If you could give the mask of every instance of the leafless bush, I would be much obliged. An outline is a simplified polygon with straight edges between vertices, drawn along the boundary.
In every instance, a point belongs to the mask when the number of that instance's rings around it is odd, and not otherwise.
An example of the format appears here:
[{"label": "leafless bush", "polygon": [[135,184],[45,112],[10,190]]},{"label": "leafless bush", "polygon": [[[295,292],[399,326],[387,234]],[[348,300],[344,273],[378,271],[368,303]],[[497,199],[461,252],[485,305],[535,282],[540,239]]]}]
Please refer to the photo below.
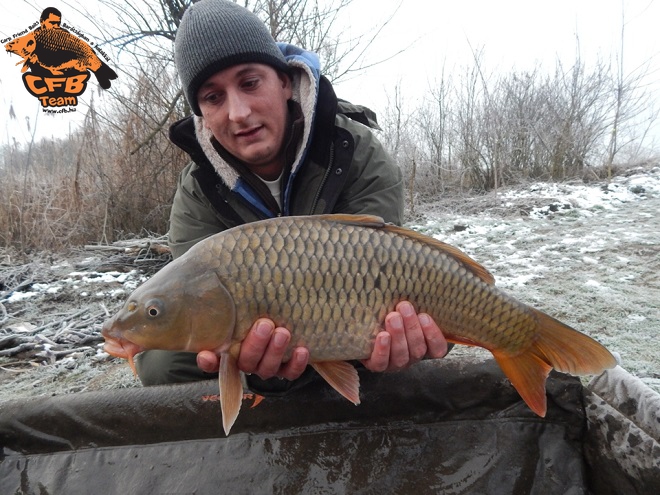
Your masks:
[{"label": "leafless bush", "polygon": [[[385,126],[386,143],[414,142],[412,146],[392,150],[409,177],[407,199],[412,210],[414,200],[427,202],[448,189],[468,189],[476,191],[488,191],[527,180],[562,180],[570,178],[586,179],[607,176],[626,163],[638,163],[645,158],[641,151],[645,128],[641,116],[647,109],[650,98],[643,85],[644,74],[639,72],[623,78],[620,71],[601,61],[589,67],[580,59],[568,67],[558,60],[553,73],[546,73],[539,67],[531,71],[496,75],[485,73],[481,53],[475,53],[474,64],[449,76],[444,71],[434,84],[421,105],[408,113],[400,108],[401,98],[394,97],[395,111],[389,108],[385,115],[396,115],[396,122],[406,122],[405,126]],[[646,117],[654,120],[658,113]]]}]

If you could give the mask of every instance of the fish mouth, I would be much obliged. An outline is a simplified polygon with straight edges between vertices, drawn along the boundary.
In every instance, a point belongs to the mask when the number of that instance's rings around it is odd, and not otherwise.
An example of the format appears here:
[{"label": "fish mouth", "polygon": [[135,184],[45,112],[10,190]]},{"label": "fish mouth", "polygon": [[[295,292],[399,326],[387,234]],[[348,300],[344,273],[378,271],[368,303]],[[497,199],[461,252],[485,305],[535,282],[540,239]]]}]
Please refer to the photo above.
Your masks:
[{"label": "fish mouth", "polygon": [[134,361],[134,356],[145,349],[140,346],[127,340],[119,338],[119,339],[103,335],[106,340],[103,350],[112,356],[120,358],[127,359],[134,375],[137,376],[137,372]]}]

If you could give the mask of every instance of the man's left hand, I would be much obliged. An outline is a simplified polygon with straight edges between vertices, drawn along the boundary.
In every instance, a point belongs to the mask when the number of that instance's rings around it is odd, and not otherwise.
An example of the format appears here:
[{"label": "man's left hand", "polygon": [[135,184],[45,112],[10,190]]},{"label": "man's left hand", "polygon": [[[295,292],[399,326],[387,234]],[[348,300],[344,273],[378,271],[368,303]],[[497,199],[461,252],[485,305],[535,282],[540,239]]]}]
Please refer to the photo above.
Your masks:
[{"label": "man's left hand", "polygon": [[396,310],[387,315],[385,321],[385,330],[379,333],[376,338],[376,342],[371,357],[361,362],[369,370],[377,372],[402,370],[414,364],[425,357],[434,358],[443,358],[447,353],[448,348],[447,342],[439,327],[429,315],[422,313],[418,315],[411,303],[405,301],[396,305]]}]

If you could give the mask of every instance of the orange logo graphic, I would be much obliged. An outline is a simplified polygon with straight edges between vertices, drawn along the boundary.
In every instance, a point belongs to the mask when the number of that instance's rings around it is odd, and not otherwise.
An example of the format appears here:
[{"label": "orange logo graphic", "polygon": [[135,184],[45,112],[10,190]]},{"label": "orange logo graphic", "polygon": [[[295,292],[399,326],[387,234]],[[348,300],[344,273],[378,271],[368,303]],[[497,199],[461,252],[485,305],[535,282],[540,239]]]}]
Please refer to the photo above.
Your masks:
[{"label": "orange logo graphic", "polygon": [[[62,24],[60,10],[49,6],[42,13],[38,27],[32,31],[26,31],[14,35],[14,39],[5,44],[5,50],[22,58],[16,65],[22,64],[23,82],[29,93],[39,99],[44,110],[48,108],[75,107],[78,102],[78,98],[85,90],[90,76],[89,71],[93,72],[100,86],[104,89],[110,88],[112,80],[116,79],[117,75],[96,53],[85,36],[66,24]],[[97,47],[97,51],[107,60],[107,56]],[[65,28],[76,32],[77,36]]]}]

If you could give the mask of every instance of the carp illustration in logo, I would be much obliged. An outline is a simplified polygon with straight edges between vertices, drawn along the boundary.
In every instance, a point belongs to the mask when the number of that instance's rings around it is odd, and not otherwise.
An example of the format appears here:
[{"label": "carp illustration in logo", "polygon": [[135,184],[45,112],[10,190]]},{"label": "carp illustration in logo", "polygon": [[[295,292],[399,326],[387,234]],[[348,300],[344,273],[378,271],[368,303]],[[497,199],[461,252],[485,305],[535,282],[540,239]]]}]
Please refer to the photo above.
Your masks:
[{"label": "carp illustration in logo", "polygon": [[77,97],[84,92],[89,76],[89,71],[93,72],[101,88],[106,89],[111,88],[111,81],[117,78],[115,71],[99,58],[94,50],[82,39],[61,27],[61,14],[59,10],[49,7],[42,12],[39,27],[30,32],[16,38],[5,45],[5,50],[23,58],[16,65],[22,64],[23,81],[27,90],[39,99],[44,107],[54,107],[77,104]]}]

